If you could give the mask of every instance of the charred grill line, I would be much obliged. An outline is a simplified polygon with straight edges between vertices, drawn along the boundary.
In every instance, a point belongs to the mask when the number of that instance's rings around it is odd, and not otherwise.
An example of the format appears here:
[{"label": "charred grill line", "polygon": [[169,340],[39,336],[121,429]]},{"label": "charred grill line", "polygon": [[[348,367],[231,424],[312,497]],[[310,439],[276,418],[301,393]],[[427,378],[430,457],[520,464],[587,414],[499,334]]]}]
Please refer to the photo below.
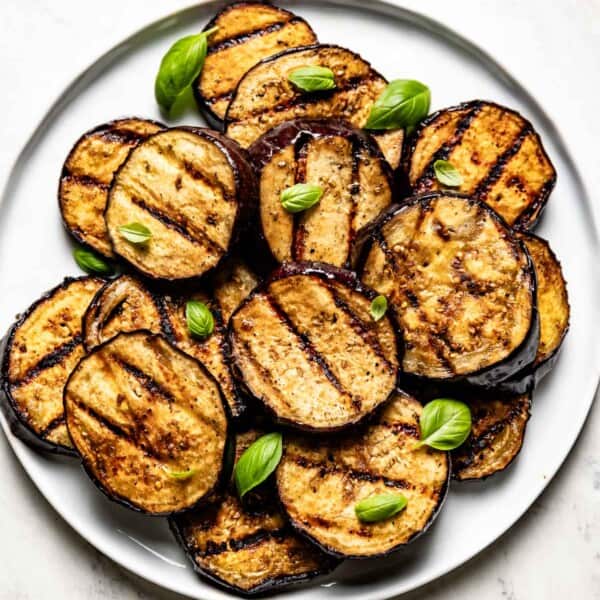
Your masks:
[{"label": "charred grill line", "polygon": [[103,191],[107,191],[111,185],[103,183],[99,181],[95,178],[89,175],[83,175],[73,174],[66,166],[63,170],[63,174],[60,182],[73,182],[86,187],[98,188]]},{"label": "charred grill line", "polygon": [[352,157],[352,171],[350,195],[352,199],[352,203],[350,211],[348,225],[349,231],[348,238],[347,259],[344,267],[350,269],[351,265],[350,258],[353,245],[356,235],[355,221],[358,205],[358,197],[361,190],[359,172],[361,143],[353,136],[351,149]]},{"label": "charred grill line", "polygon": [[271,539],[284,539],[288,533],[288,528],[284,527],[279,529],[271,530],[261,529],[255,533],[239,538],[232,538],[225,542],[216,543],[209,540],[204,550],[198,550],[197,555],[202,558],[207,558],[221,554],[228,551],[237,552],[252,546],[258,545]]},{"label": "charred grill line", "polygon": [[167,401],[169,405],[177,403],[177,398],[174,397],[173,394],[164,388],[151,377],[135,366],[122,359],[121,357],[114,355],[113,356],[114,361],[121,366],[121,368],[134,377],[149,393],[163,397]]},{"label": "charred grill line", "polygon": [[[302,183],[306,183],[306,174],[308,147],[311,137],[302,133],[294,143],[294,157],[295,165],[294,184]],[[305,230],[301,222],[303,213],[297,213],[293,215],[293,220],[291,256],[293,260],[301,260],[304,253],[305,245],[304,246]]]},{"label": "charred grill line", "polygon": [[54,429],[61,425],[65,423],[65,417],[63,413],[53,419],[40,431],[38,435],[43,438],[47,438]]}]

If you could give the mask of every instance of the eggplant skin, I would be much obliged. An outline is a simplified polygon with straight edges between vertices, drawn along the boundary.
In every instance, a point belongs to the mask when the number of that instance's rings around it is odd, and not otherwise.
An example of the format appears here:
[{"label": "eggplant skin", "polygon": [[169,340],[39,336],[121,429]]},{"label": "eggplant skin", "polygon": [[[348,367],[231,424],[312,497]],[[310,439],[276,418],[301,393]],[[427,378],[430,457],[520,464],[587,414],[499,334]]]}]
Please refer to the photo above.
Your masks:
[{"label": "eggplant skin", "polygon": [[[388,404],[380,408],[372,420],[346,434],[328,438],[290,434],[284,435],[284,453],[276,472],[277,487],[281,503],[293,527],[326,552],[339,558],[362,559],[386,556],[413,541],[427,530],[440,512],[448,491],[451,470],[449,454],[425,447],[415,448],[420,438],[419,422],[422,406],[417,400],[398,390]],[[369,497],[395,491],[403,494],[408,500],[406,508],[391,519],[374,523],[360,523],[353,510],[357,502]]]},{"label": "eggplant skin", "polygon": [[487,101],[475,100],[433,113],[420,123],[410,139],[406,139],[403,151],[404,170],[408,175],[412,195],[441,190],[440,186],[435,177],[433,163],[439,159],[449,160],[463,175],[463,181],[456,191],[470,195],[489,204],[513,228],[523,230],[531,230],[538,221],[556,181],[556,171],[531,123],[514,110]]},{"label": "eggplant skin", "polygon": [[357,424],[390,398],[399,382],[399,364],[403,346],[390,319],[386,316],[375,323],[369,313],[370,304],[377,294],[360,283],[353,272],[320,263],[285,263],[264,283],[258,286],[231,316],[228,331],[234,374],[249,396],[255,398],[277,422],[302,430],[314,432],[329,432],[341,430]]},{"label": "eggplant skin", "polygon": [[317,42],[317,37],[305,20],[291,12],[264,2],[238,2],[226,6],[209,21],[203,31],[219,27],[209,38],[207,56],[202,70],[192,87],[197,104],[210,123],[217,127],[222,127],[224,118],[232,93],[245,72],[260,60],[288,48],[310,45]]},{"label": "eggplant skin", "polygon": [[[311,260],[347,268],[351,267],[352,246],[358,231],[390,205],[394,190],[393,173],[374,139],[365,132],[354,128],[342,121],[333,119],[295,119],[274,127],[251,145],[248,152],[259,178],[259,197],[258,210],[253,222],[256,233],[256,244],[274,263]],[[295,215],[288,213],[281,205],[280,197],[282,190],[297,183],[318,183],[325,192],[316,207]]]},{"label": "eggplant skin", "polygon": [[[95,484],[109,499],[134,511],[153,516],[167,516],[193,509],[211,501],[222,488],[230,474],[226,462],[227,449],[235,448],[235,441],[230,432],[228,409],[218,383],[201,363],[169,343],[163,336],[143,330],[120,334],[97,347],[81,359],[64,387],[63,402],[68,430],[86,473]],[[180,472],[192,468],[194,475],[183,480],[170,476],[169,471]]]},{"label": "eggplant skin", "polygon": [[[539,339],[540,326],[536,300],[536,282],[533,264],[525,246],[498,215],[484,203],[457,193],[443,192],[412,197],[400,205],[394,205],[361,233],[358,269],[363,282],[388,298],[390,309],[403,333],[406,350],[403,363],[403,378],[412,386],[432,386],[450,392],[466,387],[493,388],[522,370],[534,361]],[[464,323],[445,308],[450,301],[467,303],[469,316],[476,309],[487,317],[482,322]],[[440,293],[435,307],[431,296],[419,298],[419,285],[428,291],[434,283],[427,282],[428,276],[449,291],[446,296]],[[474,270],[479,269],[477,261],[471,263],[471,253],[480,257],[485,249],[487,254],[479,261],[493,270],[492,274],[479,276]],[[474,353],[465,347],[465,332],[457,329],[463,325],[468,328],[468,341],[486,359],[475,362]],[[503,298],[507,298],[513,305],[510,320],[507,306],[503,309]],[[495,337],[499,334],[512,336],[505,344]],[[504,262],[502,273],[496,268],[501,255]],[[506,287],[507,295],[502,296],[499,285]],[[466,241],[460,252],[456,243],[463,244],[462,235]],[[507,275],[509,267],[514,271],[514,278]],[[452,338],[462,339],[458,348]],[[502,322],[494,326],[491,317]],[[411,230],[407,238],[402,229]]]},{"label": "eggplant skin", "polygon": [[[62,408],[62,388],[68,376],[69,370],[63,377],[59,371],[52,377],[50,371],[84,354],[81,333],[81,318],[89,300],[104,283],[103,278],[84,276],[75,278],[68,277],[60,284],[47,292],[20,315],[0,343],[0,406],[7,419],[13,434],[35,450],[69,456],[77,456],[67,435]],[[53,320],[45,325],[46,338],[36,335],[32,343],[35,353],[35,344],[41,344],[50,340],[56,342],[56,346],[53,350],[42,355],[16,379],[11,374],[11,355],[16,342],[16,338],[21,329],[36,317],[36,312],[41,311],[47,306],[51,307],[56,298],[62,295],[64,304],[59,318],[64,319],[65,330],[58,328]],[[24,386],[29,384],[40,385],[51,397],[39,398],[39,390],[34,398],[39,406],[52,402],[52,395],[56,389],[59,395],[57,406],[54,411],[55,416],[45,423],[42,430],[33,423],[34,415],[21,406],[15,397],[15,383],[19,387],[20,381],[25,381]],[[81,302],[70,306],[68,292],[77,286],[82,295]],[[36,378],[51,377],[50,381],[36,383]],[[51,439],[52,434],[56,434],[56,440]],[[64,330],[68,331],[66,338]],[[64,429],[64,435],[59,434]]]}]

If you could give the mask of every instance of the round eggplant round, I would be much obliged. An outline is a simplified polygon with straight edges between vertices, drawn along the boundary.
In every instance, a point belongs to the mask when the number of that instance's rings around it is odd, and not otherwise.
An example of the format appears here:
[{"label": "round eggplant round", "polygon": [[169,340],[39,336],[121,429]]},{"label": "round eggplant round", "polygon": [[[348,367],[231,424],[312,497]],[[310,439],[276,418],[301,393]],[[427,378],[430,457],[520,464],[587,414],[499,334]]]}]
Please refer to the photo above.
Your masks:
[{"label": "round eggplant round", "polygon": [[[289,261],[316,261],[347,268],[351,267],[352,246],[357,232],[389,206],[392,200],[392,173],[378,146],[368,134],[335,120],[296,119],[277,126],[258,139],[249,149],[249,154],[258,176],[259,194],[257,221],[258,243],[266,244],[271,255],[277,263]],[[281,194],[285,189],[299,183],[319,185],[323,193],[318,203],[308,210],[294,214],[286,211],[281,202]]]},{"label": "round eggplant round", "polygon": [[[342,558],[370,558],[389,554],[412,541],[429,527],[439,512],[447,493],[450,471],[449,453],[417,446],[420,438],[419,419],[422,410],[421,403],[401,392],[397,392],[394,397],[368,426],[328,440],[318,437],[285,436],[283,457],[276,471],[277,488],[282,505],[293,527],[327,552]],[[356,504],[375,495],[401,493],[407,500],[406,508],[390,518],[376,522],[361,522],[356,513]]]},{"label": "round eggplant round", "polygon": [[164,337],[144,331],[120,334],[95,349],[81,360],[71,375],[64,389],[64,404],[67,427],[75,447],[89,476],[108,497],[132,509],[152,515],[169,515],[189,509],[209,499],[222,483],[225,453],[228,441],[228,424],[225,405],[218,385],[202,364],[169,344]]},{"label": "round eggplant round", "polygon": [[361,286],[353,273],[318,263],[287,263],[278,269],[266,283],[256,288],[234,313],[229,322],[229,334],[235,373],[242,384],[279,422],[309,431],[331,431],[345,428],[360,421],[390,397],[398,381],[399,352],[397,339],[391,319],[385,316],[376,321],[369,312],[375,293]]}]

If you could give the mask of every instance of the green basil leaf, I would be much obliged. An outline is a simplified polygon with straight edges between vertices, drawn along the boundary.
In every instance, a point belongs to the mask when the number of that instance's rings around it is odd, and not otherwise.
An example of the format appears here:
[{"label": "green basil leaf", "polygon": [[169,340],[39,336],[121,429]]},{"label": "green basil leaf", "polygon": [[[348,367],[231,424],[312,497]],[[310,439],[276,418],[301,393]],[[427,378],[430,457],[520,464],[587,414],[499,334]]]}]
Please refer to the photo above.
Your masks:
[{"label": "green basil leaf", "polygon": [[321,91],[334,89],[336,86],[333,71],[328,68],[320,66],[304,66],[293,70],[289,75],[288,79],[294,86],[302,91],[309,92]]},{"label": "green basil leaf", "polygon": [[199,34],[187,36],[174,43],[162,59],[155,81],[155,97],[159,105],[167,111],[170,111],[178,96],[188,88],[199,74],[203,66],[207,52],[207,38],[218,29],[215,27]]},{"label": "green basil leaf", "polygon": [[453,450],[461,445],[468,438],[472,424],[470,408],[464,403],[456,400],[443,398],[434,400],[424,406],[420,419],[421,440],[418,446],[427,445],[437,450],[448,451]]},{"label": "green basil leaf", "polygon": [[248,447],[238,460],[234,472],[234,477],[237,490],[240,497],[241,498],[249,491],[265,481],[269,476],[275,470],[281,459],[282,453],[282,437],[281,433],[275,432],[264,435],[256,440],[252,445]]},{"label": "green basil leaf", "polygon": [[90,274],[95,274],[110,275],[114,273],[114,270],[112,266],[102,258],[93,252],[83,248],[76,248],[73,253],[74,258],[79,267],[86,272]]},{"label": "green basil leaf", "polygon": [[183,471],[175,471],[164,468],[169,477],[178,480],[186,480],[192,477],[197,473],[196,469],[190,469]]},{"label": "green basil leaf", "polygon": [[118,229],[122,236],[128,241],[134,244],[145,244],[152,236],[150,229],[141,223],[135,222],[121,226]]},{"label": "green basil leaf", "polygon": [[355,513],[360,521],[368,523],[378,522],[389,518],[397,514],[407,506],[407,500],[405,496],[401,494],[389,493],[384,493],[374,496],[368,497],[362,500],[355,505]]},{"label": "green basil leaf", "polygon": [[380,320],[385,314],[388,307],[388,303],[386,297],[382,295],[378,295],[372,302],[370,306],[370,313],[373,319],[376,321]]},{"label": "green basil leaf", "polygon": [[301,212],[315,205],[321,198],[323,194],[323,189],[319,186],[311,184],[300,183],[283,190],[280,197],[282,205],[288,212],[295,213]]},{"label": "green basil leaf", "polygon": [[195,300],[191,300],[186,303],[186,320],[189,331],[194,335],[203,338],[208,336],[214,331],[214,319],[212,314],[208,307],[203,303]]},{"label": "green basil leaf", "polygon": [[390,82],[372,106],[365,128],[375,130],[399,129],[412,127],[419,123],[429,112],[431,96],[429,88],[420,82],[413,80],[395,80]]},{"label": "green basil leaf", "polygon": [[433,166],[436,179],[444,186],[453,187],[457,187],[461,185],[463,181],[463,177],[458,170],[453,164],[446,160],[439,159],[435,161]]}]

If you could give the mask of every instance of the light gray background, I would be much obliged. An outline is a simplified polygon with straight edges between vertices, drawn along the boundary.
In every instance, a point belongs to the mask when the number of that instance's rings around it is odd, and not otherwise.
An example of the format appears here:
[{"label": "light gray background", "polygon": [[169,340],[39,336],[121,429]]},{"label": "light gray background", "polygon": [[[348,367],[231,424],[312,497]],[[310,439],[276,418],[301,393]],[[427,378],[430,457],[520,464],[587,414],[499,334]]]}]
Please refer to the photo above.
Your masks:
[{"label": "light gray background", "polygon": [[[406,0],[397,4],[424,12],[464,34],[493,55],[529,89],[558,124],[595,200],[600,183],[600,0],[561,0],[550,3],[543,0],[489,0],[483,4],[467,0]],[[594,406],[580,440],[556,478],[524,518],[495,545],[457,571],[408,596],[409,600],[555,600],[600,600],[600,408]],[[13,160],[49,104],[81,69],[132,31],[165,14],[189,5],[192,0],[103,0],[99,2],[78,2],[74,0],[1,0],[0,7],[0,105],[4,116],[0,146],[0,181],[3,185]],[[127,573],[89,546],[54,513],[26,476],[2,435],[0,437],[0,600],[180,599]],[[577,403],[578,398],[569,396],[563,401]]]}]

